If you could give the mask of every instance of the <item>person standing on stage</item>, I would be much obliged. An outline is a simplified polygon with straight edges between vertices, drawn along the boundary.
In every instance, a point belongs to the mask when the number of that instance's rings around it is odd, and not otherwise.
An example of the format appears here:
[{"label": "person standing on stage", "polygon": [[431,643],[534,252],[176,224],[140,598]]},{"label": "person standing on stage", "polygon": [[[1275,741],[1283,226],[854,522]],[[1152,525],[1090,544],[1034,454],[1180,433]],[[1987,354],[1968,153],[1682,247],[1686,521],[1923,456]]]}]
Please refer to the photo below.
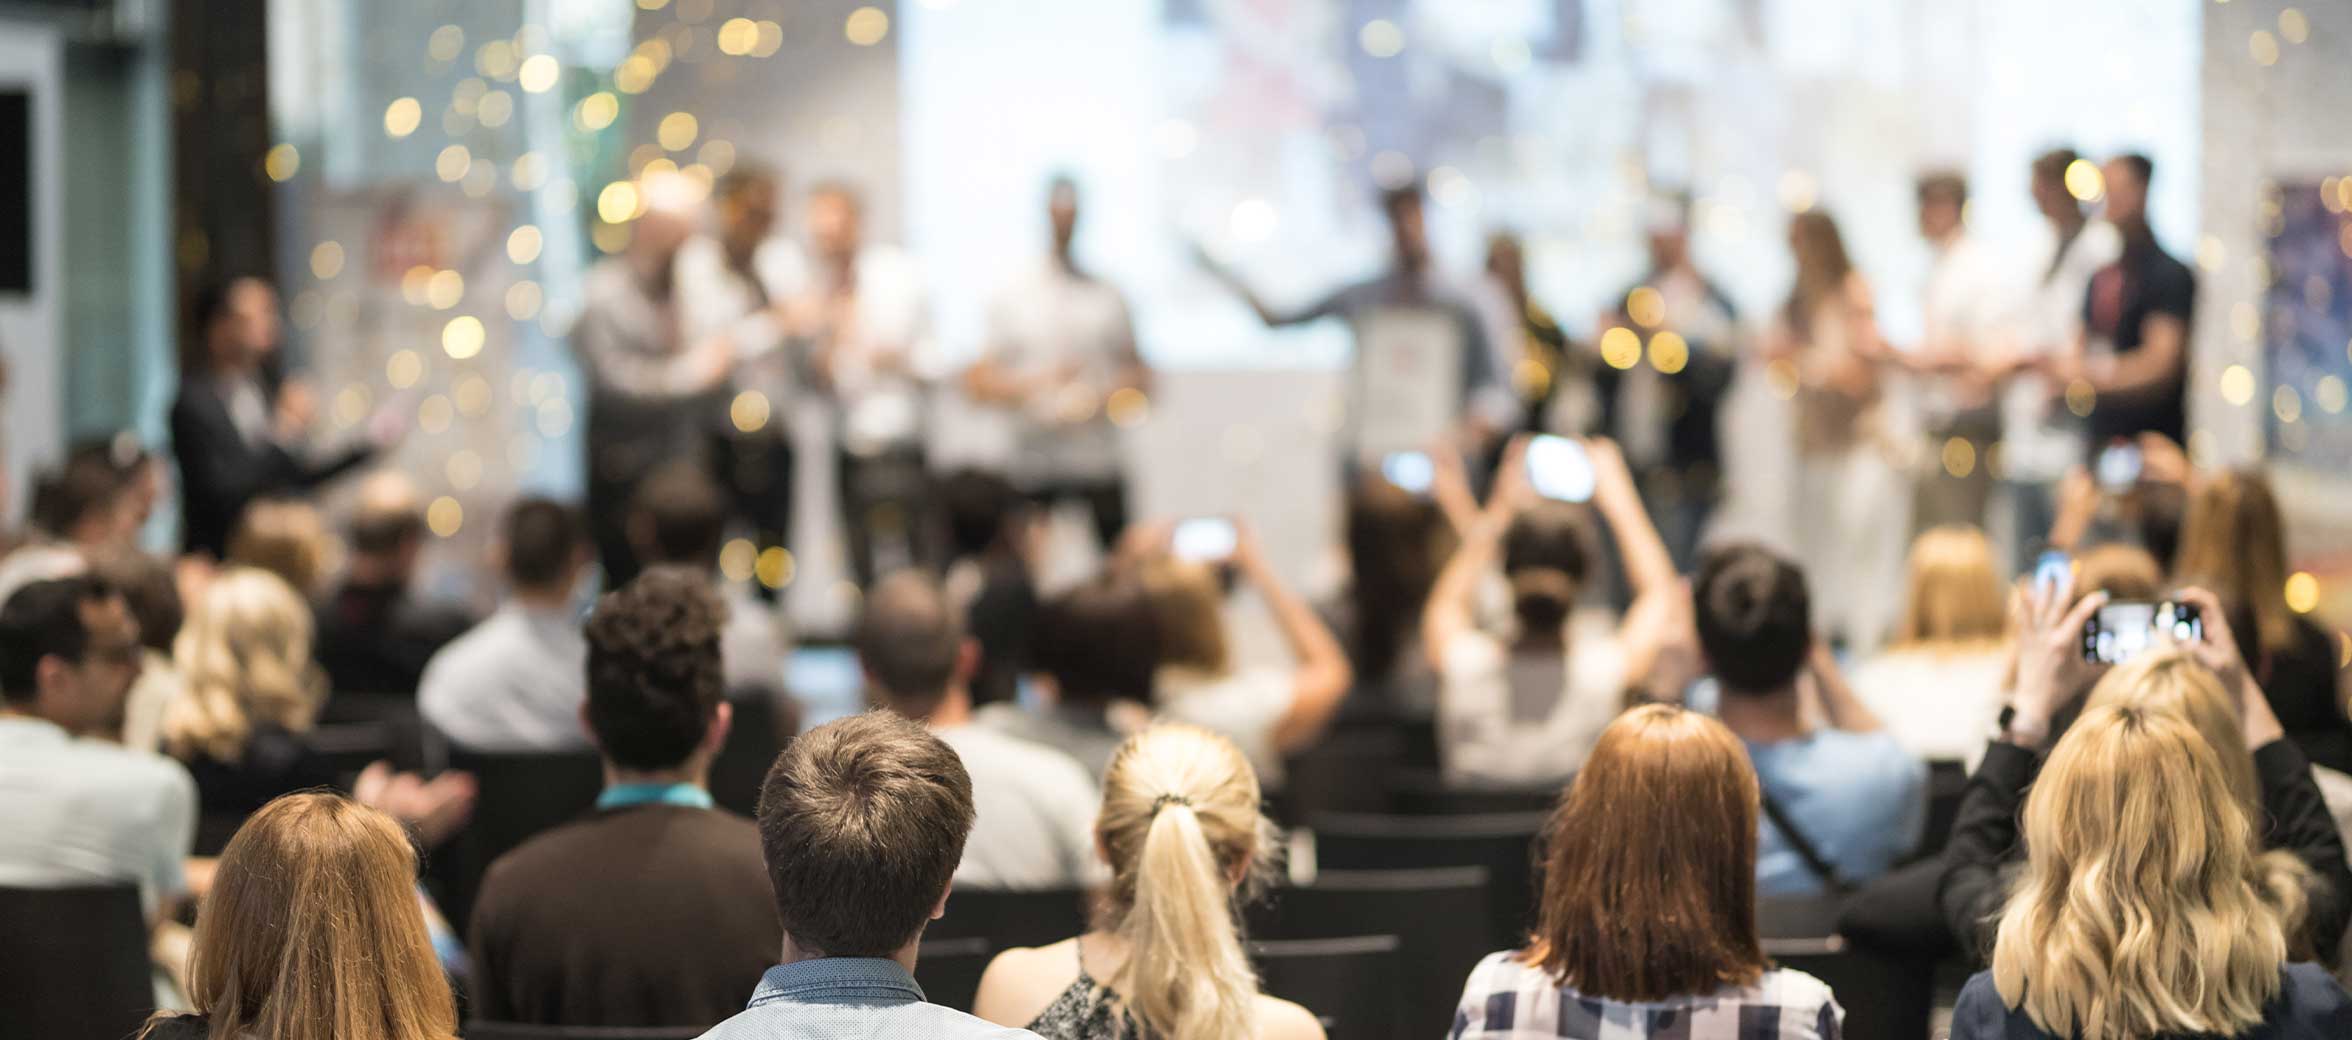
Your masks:
[{"label": "person standing on stage", "polygon": [[1687,197],[1677,194],[1653,201],[1647,218],[1648,273],[1617,297],[1614,309],[1604,315],[1600,338],[1621,327],[1639,337],[1640,353],[1606,355],[1596,377],[1605,434],[1617,440],[1639,480],[1646,509],[1656,522],[1679,570],[1695,568],[1697,545],[1721,495],[1722,452],[1718,435],[1718,414],[1735,374],[1738,358],[1737,313],[1729,297],[1698,270],[1690,252]]},{"label": "person standing on stage", "polygon": [[862,586],[881,574],[911,565],[932,566],[940,562],[942,537],[934,513],[925,449],[927,396],[937,368],[926,290],[914,259],[896,247],[863,242],[861,200],[852,187],[826,182],[811,190],[806,217],[812,257],[810,282],[800,310],[810,314],[813,376],[835,405],[836,475],[853,573]]},{"label": "person standing on stage", "polygon": [[1917,403],[1924,447],[1914,491],[1913,530],[1952,524],[1982,526],[1992,481],[1985,454],[2000,436],[2000,417],[1986,369],[1994,357],[2008,350],[2013,299],[1997,257],[1969,234],[1963,218],[1968,184],[1957,172],[1931,172],[1916,184],[1919,230],[1934,253],[1923,290],[1923,334],[1917,350],[1903,359],[1921,378]]},{"label": "person standing on stage", "polygon": [[1441,437],[1466,432],[1463,447],[1475,456],[1489,439],[1521,422],[1521,405],[1506,378],[1508,345],[1515,342],[1507,304],[1484,280],[1458,281],[1436,270],[1425,225],[1423,196],[1417,184],[1384,190],[1379,198],[1393,244],[1390,267],[1377,276],[1339,289],[1303,309],[1277,309],[1264,302],[1233,272],[1203,256],[1207,270],[1243,299],[1266,325],[1280,327],[1336,316],[1350,324],[1355,343],[1346,443],[1349,463],[1377,462],[1383,452],[1422,450]]},{"label": "person standing on stage", "polygon": [[2085,300],[2082,350],[2051,367],[2062,387],[2080,379],[2093,395],[2089,416],[2089,449],[2095,451],[2116,439],[2132,439],[2150,431],[2186,443],[2185,389],[2189,365],[2188,337],[2197,287],[2192,269],[2165,253],[2156,241],[2146,215],[2146,197],[2154,166],[2144,155],[2125,154],[2104,164],[2105,214],[2122,238],[2121,255],[2092,278]]},{"label": "person standing on stage", "polygon": [[1577,378],[1579,385],[1568,389],[1570,396],[1564,404],[1574,405],[1578,396],[1589,396],[1589,387],[1583,385],[1585,373],[1574,369],[1565,332],[1548,311],[1533,299],[1527,284],[1524,243],[1515,232],[1497,231],[1488,238],[1485,271],[1510,304],[1510,313],[1517,319],[1505,353],[1514,359],[1508,375],[1525,411],[1517,429],[1531,433],[1583,433],[1582,428],[1564,428],[1552,418],[1566,381]]},{"label": "person standing on stage", "polygon": [[588,519],[609,588],[626,583],[642,567],[631,545],[626,520],[637,483],[657,468],[680,459],[708,466],[712,424],[726,413],[728,381],[735,369],[737,346],[731,334],[696,335],[683,316],[677,258],[695,229],[692,185],[676,175],[648,177],[640,189],[645,208],[624,251],[599,262],[584,277],[582,310],[569,335],[588,384],[586,427]]},{"label": "person standing on stage", "polygon": [[1019,433],[1011,474],[1022,491],[1041,507],[1072,498],[1089,506],[1101,546],[1109,547],[1127,525],[1127,490],[1120,440],[1108,406],[1114,394],[1147,391],[1153,375],[1137,348],[1131,312],[1120,290],[1080,267],[1071,250],[1080,212],[1077,185],[1066,177],[1057,177],[1049,184],[1047,209],[1052,237],[1052,255],[1003,289],[990,306],[984,356],[964,374],[967,392],[979,403],[1003,406],[1015,415]]},{"label": "person standing on stage", "polygon": [[711,445],[717,460],[715,469],[729,493],[735,514],[752,533],[758,549],[789,548],[795,462],[789,418],[797,390],[796,367],[804,361],[800,317],[791,310],[806,279],[805,260],[794,244],[773,235],[781,196],[780,177],[771,168],[741,161],[714,185],[715,233],[693,237],[678,253],[676,285],[689,341],[722,335],[731,341],[737,358],[728,412],[713,416]]}]

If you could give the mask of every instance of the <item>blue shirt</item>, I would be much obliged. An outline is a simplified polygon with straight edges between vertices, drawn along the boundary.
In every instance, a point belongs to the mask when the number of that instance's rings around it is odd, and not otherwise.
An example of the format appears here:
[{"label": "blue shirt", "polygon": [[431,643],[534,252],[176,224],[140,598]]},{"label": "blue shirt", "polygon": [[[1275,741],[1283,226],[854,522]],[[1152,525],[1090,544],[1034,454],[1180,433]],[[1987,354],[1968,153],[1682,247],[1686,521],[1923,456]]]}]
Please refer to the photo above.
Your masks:
[{"label": "blue shirt", "polygon": [[704,1034],[702,1040],[882,1040],[930,1038],[941,1040],[1039,1040],[1028,1031],[997,1026],[962,1012],[925,1002],[924,993],[909,972],[894,960],[868,958],[823,958],[776,966],[766,972],[746,1009]]},{"label": "blue shirt", "polygon": [[[1765,794],[1777,801],[1815,849],[1850,883],[1862,884],[1880,875],[1917,844],[1926,816],[1926,767],[1885,731],[1858,733],[1822,727],[1801,738],[1764,744],[1750,743],[1746,747]],[[1772,822],[1759,813],[1758,894],[1767,897],[1823,895],[1827,888]]]}]

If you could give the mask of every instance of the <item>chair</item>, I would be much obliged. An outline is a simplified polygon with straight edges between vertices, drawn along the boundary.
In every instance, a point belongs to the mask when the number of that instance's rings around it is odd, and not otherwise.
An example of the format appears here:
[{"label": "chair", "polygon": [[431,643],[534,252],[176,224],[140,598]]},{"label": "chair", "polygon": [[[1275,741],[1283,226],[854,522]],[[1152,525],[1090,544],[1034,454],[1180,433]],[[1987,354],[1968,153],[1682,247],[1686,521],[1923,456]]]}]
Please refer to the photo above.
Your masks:
[{"label": "chair", "polygon": [[473,773],[480,788],[472,820],[440,854],[433,856],[429,870],[444,886],[444,908],[455,927],[465,929],[482,876],[496,859],[536,835],[583,815],[592,808],[604,785],[602,759],[593,751],[539,752],[452,752],[452,767]]},{"label": "chair", "polygon": [[1365,782],[1394,768],[1405,751],[1403,734],[1391,728],[1338,729],[1285,763],[1285,780],[1282,788],[1269,794],[1273,818],[1291,824],[1310,819],[1317,813],[1329,811],[1376,812],[1385,808],[1386,797],[1378,784]]},{"label": "chair", "polygon": [[1529,787],[1467,786],[1448,784],[1436,770],[1401,769],[1392,773],[1387,782],[1389,811],[1402,815],[1446,815],[1547,812],[1553,809],[1568,781],[1564,780],[1558,784]]},{"label": "chair", "polygon": [[995,950],[1048,945],[1085,932],[1089,915],[1085,892],[1076,889],[998,890],[958,887],[949,893],[944,916],[930,924],[925,933],[926,940],[982,938]]},{"label": "chair", "polygon": [[915,976],[928,1002],[968,1013],[973,1007],[982,976],[994,952],[988,940],[979,937],[936,939],[926,937],[918,950]]},{"label": "chair", "polygon": [[115,1040],[135,1032],[155,1007],[148,963],[148,931],[138,889],[128,884],[45,889],[0,888],[0,1040],[52,1040],[83,1037]]},{"label": "chair", "polygon": [[1395,935],[1411,965],[1402,989],[1403,1026],[1413,1036],[1440,1036],[1450,1027],[1463,981],[1481,958],[1490,952],[1488,872],[1482,866],[1379,871],[1323,870],[1310,885],[1276,889],[1269,898],[1248,908],[1249,935],[1266,940],[1329,939],[1369,933]]},{"label": "chair", "polygon": [[1391,870],[1437,867],[1484,867],[1489,875],[1488,950],[1516,947],[1524,940],[1534,904],[1536,840],[1549,818],[1549,813],[1481,814],[1453,816],[1405,816],[1327,813],[1314,818],[1311,824],[1318,869],[1357,870]]},{"label": "chair", "polygon": [[598,1027],[533,1025],[480,1021],[469,1021],[460,1033],[464,1040],[694,1040],[708,1031],[707,1027]]},{"label": "chair", "polygon": [[1902,958],[1867,955],[1853,947],[1834,929],[1841,901],[1834,898],[1809,899],[1759,899],[1757,911],[1758,928],[1765,954],[1780,965],[1813,975],[1831,988],[1846,1013],[1844,1033],[1857,1037],[1882,1037],[1906,1040],[1929,1037],[1934,1004],[1933,965]]},{"label": "chair", "polygon": [[1399,1040],[1412,1035],[1427,1035],[1408,1030],[1402,1016],[1400,942],[1393,934],[1322,939],[1265,941],[1251,944],[1265,993],[1299,1004],[1322,1020],[1329,1040]]},{"label": "chair", "polygon": [[789,740],[792,712],[779,710],[778,692],[757,687],[742,691],[729,691],[734,718],[726,743],[712,761],[708,784],[716,804],[745,816],[755,816],[759,794],[767,774],[780,751]]}]

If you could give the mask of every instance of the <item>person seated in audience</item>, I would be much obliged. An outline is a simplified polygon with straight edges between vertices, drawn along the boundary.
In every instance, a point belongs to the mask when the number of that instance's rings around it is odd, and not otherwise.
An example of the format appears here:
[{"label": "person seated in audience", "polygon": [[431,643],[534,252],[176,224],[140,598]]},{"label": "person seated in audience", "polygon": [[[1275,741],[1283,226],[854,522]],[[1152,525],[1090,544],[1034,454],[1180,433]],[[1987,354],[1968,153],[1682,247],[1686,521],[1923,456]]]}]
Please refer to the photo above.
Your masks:
[{"label": "person seated in audience", "polygon": [[1251,1037],[1261,1040],[1322,1040],[1318,1019],[1297,1004],[1261,994],[1232,908],[1257,893],[1273,873],[1279,848],[1271,825],[1260,812],[1261,790],[1246,758],[1232,741],[1202,728],[1162,722],[1123,743],[1105,774],[1096,838],[1113,874],[1095,930],[1046,947],[1008,949],[994,958],[981,979],[974,1012],[988,1021],[1022,1025],[1046,1040],[1206,1040]]},{"label": "person seated in audience", "polygon": [[1902,609],[1887,645],[1855,666],[1850,682],[1860,700],[1877,715],[1906,750],[1923,759],[1973,763],[1999,711],[1998,697],[2008,664],[2006,592],[1996,572],[1992,545],[1980,530],[1964,526],[1940,526],[1923,532],[1912,542]]},{"label": "person seated in audience", "polygon": [[764,781],[757,818],[776,913],[784,934],[778,963],[761,978],[745,1009],[705,1034],[703,1040],[829,1040],[840,1037],[992,1038],[1018,1040],[1031,1034],[995,1027],[968,1014],[927,1003],[912,974],[927,922],[942,916],[975,812],[970,780],[955,751],[916,723],[891,711],[876,711],[839,719],[808,731],[787,746]]},{"label": "person seated in audience", "polygon": [[0,821],[0,886],[49,887],[124,882],[136,884],[151,919],[158,919],[187,888],[183,862],[192,847],[197,817],[196,790],[187,770],[164,756],[83,736],[118,714],[142,660],[137,624],[120,594],[97,578],[81,576],[27,584],[0,606]]},{"label": "person seated in audience", "polygon": [[324,593],[331,541],[325,518],[315,504],[295,499],[257,499],[244,511],[229,541],[225,564],[255,567],[277,575],[309,601]]},{"label": "person seated in audience", "polygon": [[724,609],[699,573],[675,566],[653,568],[602,599],[586,625],[586,704],[573,714],[593,735],[605,762],[606,785],[593,815],[534,837],[493,864],[482,881],[468,934],[473,954],[473,1014],[489,1021],[576,1026],[711,1026],[743,1007],[782,941],[774,916],[760,909],[769,901],[758,830],[750,821],[713,805],[706,778],[731,723],[719,654]]},{"label": "person seated in audience", "polygon": [[1134,577],[1115,572],[1103,574],[1049,601],[1040,610],[1033,648],[1041,703],[1033,711],[1012,703],[989,704],[977,712],[978,722],[1008,735],[1055,748],[1077,759],[1091,777],[1100,777],[1126,736],[1146,719],[1160,656],[1160,633],[1148,590]]},{"label": "person seated in audience", "polygon": [[2028,861],[1999,916],[1990,969],[1968,980],[1953,1011],[1954,1040],[2048,1037],[2117,1040],[2162,1036],[2314,1038],[2352,1036],[2352,1002],[2322,966],[2290,960],[2301,894],[2256,854],[2258,826],[2238,801],[2216,749],[2187,721],[2168,711],[2126,704],[2089,708],[2058,743],[2025,801],[2022,826]]},{"label": "person seated in audience", "polygon": [[1536,927],[1525,948],[1490,954],[1469,975],[1458,1009],[1452,1040],[1510,1040],[1537,1035],[1592,1040],[1748,1040],[1836,1040],[1845,1014],[1826,985],[1806,973],[1772,966],[1761,948],[1755,912],[1759,786],[1741,743],[1720,722],[1667,704],[1634,708],[1610,723],[1552,815]]},{"label": "person seated in audience", "polygon": [[489,617],[436,653],[427,665],[418,688],[419,708],[425,720],[455,745],[469,750],[493,752],[573,750],[589,744],[579,718],[584,696],[583,663],[587,655],[575,593],[593,558],[593,546],[575,509],[543,498],[525,498],[508,508],[499,553],[508,586],[506,601]]},{"label": "person seated in audience", "polygon": [[1427,720],[1435,710],[1438,678],[1419,642],[1422,614],[1441,567],[1454,550],[1458,532],[1437,502],[1400,487],[1379,475],[1366,473],[1352,485],[1344,505],[1344,539],[1350,574],[1344,594],[1327,608],[1332,627],[1348,650],[1358,689],[1343,702],[1342,716],[1365,712],[1396,718]]},{"label": "person seated in audience", "polygon": [[173,644],[186,616],[180,592],[180,577],[170,561],[144,553],[124,551],[100,560],[94,572],[109,586],[119,591],[138,626],[142,664],[119,712],[89,735],[145,751],[159,751],[163,716],[184,682],[171,656]]},{"label": "person seated in audience", "polygon": [[2296,920],[2288,922],[2288,939],[2303,956],[2333,957],[2352,917],[2352,869],[2347,869],[2345,847],[2306,760],[2281,726],[2241,659],[2232,627],[2213,596],[2202,589],[2182,590],[2175,598],[2198,606],[2206,627],[2204,641],[2189,647],[2152,651],[2111,671],[2081,660],[2081,632],[2086,620],[2111,599],[2102,591],[2074,599],[2069,581],[2028,593],[2022,608],[2019,665],[2006,722],[1970,780],[1956,818],[1937,897],[1947,924],[1963,950],[1979,955],[1989,949],[2012,863],[2021,856],[2019,807],[2036,784],[2039,751],[2081,721],[2066,718],[2066,703],[2091,690],[2080,710],[2085,717],[2103,707],[2165,709],[2194,724],[2222,771],[2267,873],[2295,881]]},{"label": "person seated in audience", "polygon": [[385,813],[328,792],[288,794],[267,804],[240,828],[219,859],[211,889],[197,917],[188,969],[190,1014],[158,1013],[139,1036],[141,1040],[453,1040],[458,1025],[455,1000],[431,942],[426,909],[416,887],[419,858],[403,826]]},{"label": "person seated in audience", "polygon": [[1241,582],[1259,592],[1290,655],[1288,666],[1242,668],[1234,664],[1225,612],[1225,591],[1217,570],[1210,563],[1178,560],[1158,546],[1139,570],[1156,612],[1161,662],[1154,684],[1156,708],[1163,717],[1200,726],[1225,735],[1243,749],[1262,782],[1281,785],[1284,759],[1308,748],[1320,739],[1349,689],[1354,675],[1342,646],[1310,606],[1289,587],[1267,559],[1251,526],[1236,520],[1237,542],[1230,563]]},{"label": "person seated in audience", "polygon": [[1806,578],[1795,565],[1756,545],[1737,544],[1714,549],[1703,558],[1692,588],[1696,632],[1705,663],[1717,683],[1717,716],[1745,743],[1758,776],[1768,825],[1761,830],[1757,885],[1764,896],[1806,896],[1844,891],[1879,876],[1918,843],[1925,818],[1925,769],[1851,692],[1827,646],[1813,632]]},{"label": "person seated in audience", "polygon": [[[216,853],[240,820],[285,793],[316,787],[340,787],[346,779],[307,740],[326,698],[326,685],[312,657],[313,621],[310,610],[280,577],[251,567],[231,567],[212,579],[175,640],[173,658],[184,680],[177,699],[166,708],[162,726],[164,749],[187,766],[196,782],[203,823],[198,853]],[[470,776],[447,771],[428,783],[376,762],[352,782],[354,795],[415,825],[428,846],[437,844],[456,830],[470,813],[474,792]]]},{"label": "person seated in audience", "polygon": [[965,626],[977,643],[981,660],[970,685],[974,705],[1015,701],[1019,695],[1019,681],[1032,664],[1031,647],[1039,603],[1034,577],[1043,548],[1044,525],[1035,507],[1003,476],[972,469],[950,473],[937,483],[954,556],[944,583],[950,603],[963,614]]},{"label": "person seated in audience", "polygon": [[0,604],[18,589],[37,581],[60,578],[85,571],[95,558],[131,548],[137,531],[130,484],[105,455],[76,454],[35,488],[30,516],[38,538],[0,557]]},{"label": "person seated in audience", "polygon": [[627,528],[636,560],[643,566],[671,565],[689,567],[705,575],[728,609],[722,644],[728,697],[739,701],[757,695],[780,700],[788,645],[775,609],[757,601],[743,582],[723,582],[718,567],[730,509],[724,491],[700,467],[678,462],[658,470],[644,480],[633,498]]},{"label": "person seated in audience", "polygon": [[[1596,479],[1593,502],[1615,536],[1635,598],[1624,619],[1575,607],[1591,575],[1593,551],[1589,514],[1579,505],[1543,499],[1529,486],[1523,439],[1504,450],[1487,506],[1466,526],[1460,546],[1439,576],[1422,623],[1422,644],[1440,678],[1437,724],[1441,766],[1448,782],[1458,784],[1544,784],[1572,776],[1624,702],[1629,674],[1627,646],[1658,643],[1665,634],[1661,599],[1681,593],[1675,570],[1618,450],[1604,439],[1585,442]],[[1508,584],[1514,630],[1505,638],[1476,627],[1475,593],[1497,565]]]},{"label": "person seated in audience", "polygon": [[980,652],[937,584],[917,571],[901,571],[886,577],[866,595],[854,642],[871,701],[922,723],[959,755],[971,779],[977,821],[954,879],[964,887],[1025,889],[1075,887],[1095,879],[1098,865],[1091,836],[1097,799],[1093,777],[1068,754],[972,724],[971,684]]},{"label": "person seated in audience", "polygon": [[426,602],[413,595],[426,528],[424,512],[413,482],[395,472],[382,472],[363,481],[348,532],[348,555],[341,584],[330,594],[318,612],[318,661],[335,690],[346,693],[414,696],[431,655],[473,625],[473,617],[452,604]]}]

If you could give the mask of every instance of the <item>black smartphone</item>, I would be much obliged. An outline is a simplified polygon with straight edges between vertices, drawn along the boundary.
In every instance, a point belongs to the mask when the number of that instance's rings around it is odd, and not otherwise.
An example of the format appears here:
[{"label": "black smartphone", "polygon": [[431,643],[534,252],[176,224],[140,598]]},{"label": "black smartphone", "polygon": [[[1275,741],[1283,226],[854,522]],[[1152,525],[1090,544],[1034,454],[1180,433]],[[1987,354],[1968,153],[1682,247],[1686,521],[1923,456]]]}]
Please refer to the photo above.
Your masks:
[{"label": "black smartphone", "polygon": [[2085,661],[2108,664],[2122,664],[2153,648],[2194,643],[2203,640],[2202,614],[2194,604],[2173,601],[2111,603],[2099,609],[2085,624],[2082,635],[2082,654]]}]

